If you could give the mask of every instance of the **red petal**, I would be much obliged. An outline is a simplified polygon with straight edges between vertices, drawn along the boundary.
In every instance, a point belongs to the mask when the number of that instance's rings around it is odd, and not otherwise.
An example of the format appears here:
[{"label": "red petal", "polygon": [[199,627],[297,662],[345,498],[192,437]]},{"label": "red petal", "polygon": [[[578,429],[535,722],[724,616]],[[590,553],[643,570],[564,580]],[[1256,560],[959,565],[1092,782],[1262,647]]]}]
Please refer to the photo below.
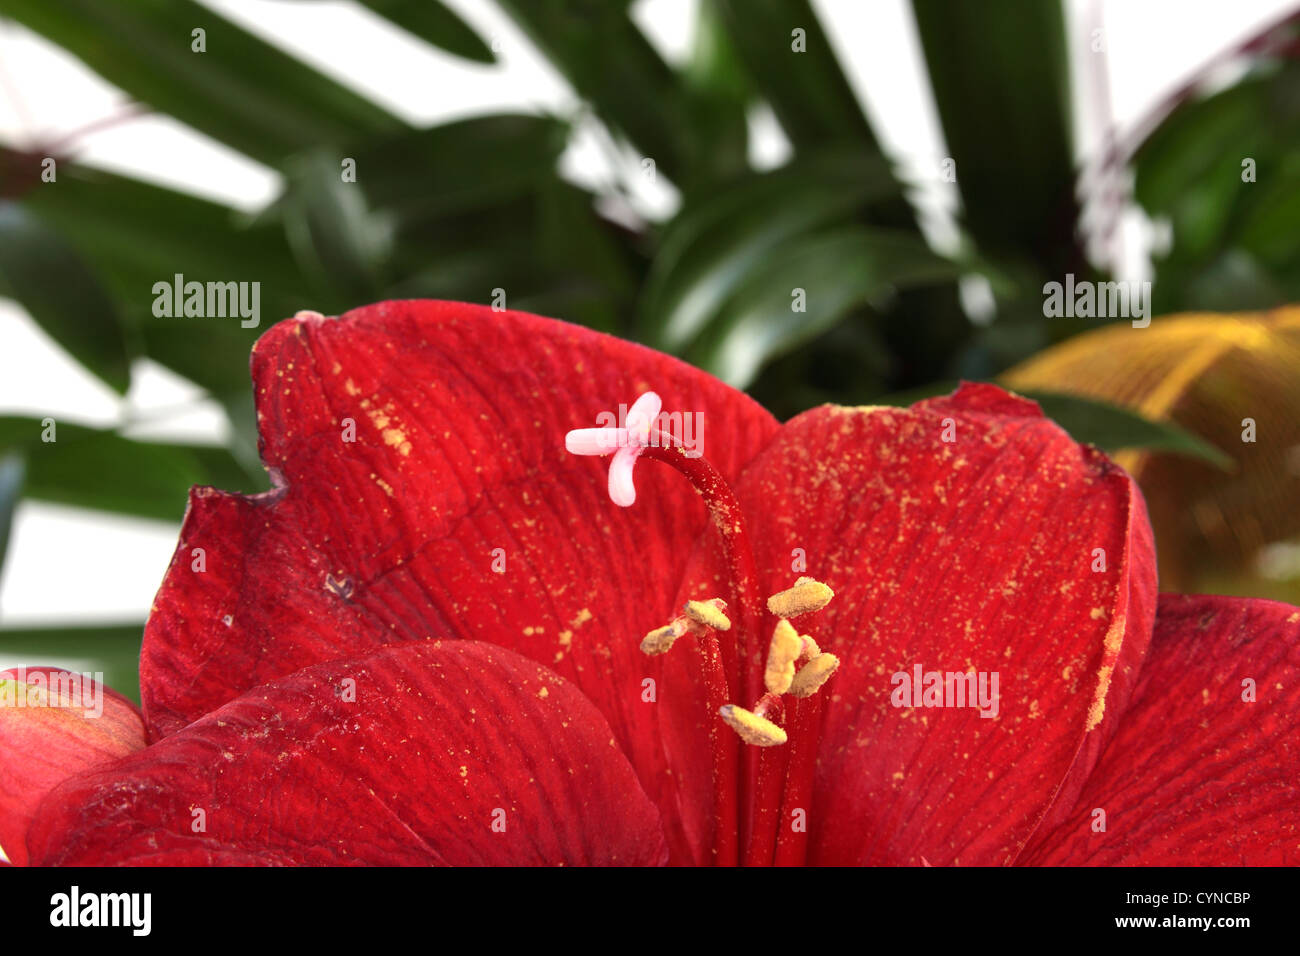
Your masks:
[{"label": "red petal", "polygon": [[258,688],[113,768],[69,782],[47,800],[28,836],[32,859],[43,864],[198,863],[453,865],[552,864],[660,864],[668,858],[659,817],[599,713],[574,685],[519,655],[478,641],[394,644],[363,658],[317,665]]},{"label": "red petal", "polygon": [[[843,666],[820,691],[822,716],[815,791],[808,812],[808,862],[849,864],[918,863],[922,856],[935,865],[1004,863],[1013,858],[1061,793],[1069,807],[1114,727],[1149,639],[1155,598],[1155,560],[1144,505],[1133,481],[1096,450],[1080,447],[1030,403],[990,386],[965,386],[954,395],[905,409],[817,409],[793,420],[745,473],[742,497],[754,522],[757,558],[770,592],[788,587],[801,572],[791,569],[796,549],[804,549],[808,573],[837,592],[828,609],[796,619],[798,629],[841,658]],[[925,672],[997,672],[1001,704],[997,718],[982,718],[975,708],[894,708],[894,673],[912,674],[919,663]],[[1107,571],[1092,572],[1094,548],[1106,549]],[[955,441],[942,440],[950,423]]]},{"label": "red petal", "polygon": [[[704,414],[703,449],[720,471],[732,478],[778,428],[772,417],[740,393],[670,357],[562,322],[452,303],[392,302],[357,310],[337,320],[306,318],[277,324],[257,344],[252,362],[265,462],[283,480],[281,491],[254,499],[195,489],[178,548],[147,627],[140,671],[147,718],[153,735],[166,735],[253,686],[321,660],[358,655],[384,641],[441,637],[476,638],[503,643],[576,682],[610,721],[616,737],[661,805],[680,806],[697,830],[708,810],[708,747],[693,736],[661,742],[658,707],[640,699],[648,665],[637,647],[645,632],[668,621],[689,548],[706,523],[705,510],[688,484],[666,467],[641,465],[636,508],[616,508],[606,491],[608,460],[567,455],[563,435],[653,388],[667,410]],[[703,692],[671,695],[673,706],[700,706]],[[356,422],[356,442],[342,441],[343,421]],[[496,548],[504,549],[505,573],[492,573]],[[195,548],[203,548],[206,571],[194,573]],[[674,846],[684,854],[686,837],[674,833]]]},{"label": "red petal", "polygon": [[57,668],[37,667],[0,671],[0,846],[16,866],[27,862],[25,836],[36,809],[47,793],[67,778],[106,765],[145,747],[144,726],[139,712],[130,701],[92,679]]},{"label": "red petal", "polygon": [[[1300,608],[1269,601],[1207,596],[1161,595],[1152,644],[1131,705],[1072,813],[1054,832],[1043,836],[1023,859],[1030,864],[1099,865],[1294,865],[1300,862],[1300,807],[1295,796],[1300,776]],[[1105,832],[1093,832],[1096,808],[1105,811]],[[1255,702],[1245,701],[1247,679],[1253,682]]]}]

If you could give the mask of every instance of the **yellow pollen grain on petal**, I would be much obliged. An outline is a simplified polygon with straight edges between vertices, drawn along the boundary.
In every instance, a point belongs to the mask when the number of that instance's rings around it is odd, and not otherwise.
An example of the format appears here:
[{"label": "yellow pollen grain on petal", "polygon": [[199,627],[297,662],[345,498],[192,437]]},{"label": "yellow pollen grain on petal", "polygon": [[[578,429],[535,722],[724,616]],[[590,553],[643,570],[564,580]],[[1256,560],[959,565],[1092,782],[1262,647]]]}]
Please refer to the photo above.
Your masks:
[{"label": "yellow pollen grain on petal", "polygon": [[799,657],[799,661],[808,661],[816,657],[822,653],[816,641],[810,635],[803,635],[800,637],[801,645],[801,651]]},{"label": "yellow pollen grain on petal", "polygon": [[708,601],[688,601],[684,608],[685,615],[695,622],[699,624],[719,630],[729,630],[732,624],[723,611],[726,604],[719,599],[712,599]]},{"label": "yellow pollen grain on petal", "polygon": [[840,661],[834,654],[822,653],[813,658],[798,671],[790,688],[790,693],[797,698],[806,698],[817,692],[839,667]]},{"label": "yellow pollen grain on petal", "polygon": [[396,427],[387,428],[382,431],[382,436],[386,444],[397,448],[402,455],[409,455],[411,450],[411,446],[403,430]]},{"label": "yellow pollen grain on petal", "polygon": [[735,705],[727,704],[718,709],[720,716],[738,735],[745,743],[757,746],[776,746],[786,743],[788,738],[785,730],[765,718],[756,715],[749,711]]},{"label": "yellow pollen grain on petal", "polygon": [[1126,618],[1121,614],[1112,624],[1103,640],[1103,665],[1098,672],[1098,680],[1086,719],[1085,732],[1090,732],[1101,723],[1105,715],[1105,706],[1115,666],[1122,646],[1126,623]]},{"label": "yellow pollen grain on petal", "polygon": [[767,691],[777,694],[784,694],[790,687],[795,675],[795,664],[802,647],[802,640],[787,619],[781,619],[775,627],[769,648],[764,679]]},{"label": "yellow pollen grain on petal", "polygon": [[1085,731],[1090,731],[1096,728],[1101,722],[1105,713],[1105,702],[1114,668],[1106,665],[1100,669],[1098,676],[1098,686],[1088,710],[1085,727]]},{"label": "yellow pollen grain on petal", "polygon": [[793,586],[768,598],[767,607],[774,616],[787,618],[819,610],[828,605],[834,596],[833,590],[828,586],[810,577],[800,577]]}]

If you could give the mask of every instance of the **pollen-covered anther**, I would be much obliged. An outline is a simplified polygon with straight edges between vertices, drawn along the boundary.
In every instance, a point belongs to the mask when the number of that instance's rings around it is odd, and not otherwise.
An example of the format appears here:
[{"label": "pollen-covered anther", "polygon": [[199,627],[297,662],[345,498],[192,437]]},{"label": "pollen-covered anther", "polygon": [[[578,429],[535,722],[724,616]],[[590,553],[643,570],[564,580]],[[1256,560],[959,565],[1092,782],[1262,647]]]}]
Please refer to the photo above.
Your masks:
[{"label": "pollen-covered anther", "polygon": [[801,649],[799,656],[800,662],[806,662],[817,656],[821,653],[820,649],[816,641],[809,635],[800,635]]},{"label": "pollen-covered anther", "polygon": [[800,577],[793,586],[768,598],[767,605],[770,612],[777,617],[787,618],[819,610],[828,605],[834,596],[833,590],[828,586],[810,577]]},{"label": "pollen-covered anther", "polygon": [[815,694],[839,667],[840,661],[834,654],[820,653],[805,664],[795,676],[789,691],[796,698],[805,698]]},{"label": "pollen-covered anther", "polygon": [[724,613],[727,607],[726,602],[718,597],[707,601],[689,601],[683,609],[683,613],[664,626],[647,632],[640,645],[642,652],[651,656],[667,653],[679,637],[689,634],[700,636],[706,634],[711,630],[729,630],[731,623]]},{"label": "pollen-covered anther", "polygon": [[669,651],[677,639],[689,631],[689,622],[684,618],[679,617],[669,624],[653,630],[646,634],[640,644],[640,651],[652,657]]},{"label": "pollen-covered anther", "polygon": [[786,731],[769,720],[733,704],[726,704],[719,709],[720,716],[738,735],[745,743],[757,746],[776,746],[786,743],[788,739]]},{"label": "pollen-covered anther", "polygon": [[776,625],[770,642],[764,678],[765,685],[768,691],[775,694],[783,694],[788,691],[795,676],[795,665],[803,646],[802,640],[788,620],[782,618]]},{"label": "pollen-covered anther", "polygon": [[718,630],[730,630],[731,622],[725,613],[727,604],[721,599],[715,598],[707,601],[688,601],[683,609],[685,616],[700,625]]}]

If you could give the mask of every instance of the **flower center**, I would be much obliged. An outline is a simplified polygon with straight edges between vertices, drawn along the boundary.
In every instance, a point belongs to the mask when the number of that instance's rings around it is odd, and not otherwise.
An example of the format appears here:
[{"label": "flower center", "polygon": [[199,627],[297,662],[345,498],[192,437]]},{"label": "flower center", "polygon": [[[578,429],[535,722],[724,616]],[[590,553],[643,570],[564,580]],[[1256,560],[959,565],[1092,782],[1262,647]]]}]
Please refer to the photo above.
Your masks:
[{"label": "flower center", "polygon": [[[716,829],[713,850],[718,865],[740,863],[740,841],[744,835],[746,865],[802,862],[807,838],[806,823],[814,771],[820,710],[818,691],[840,665],[836,655],[823,652],[811,636],[800,635],[788,619],[825,608],[834,592],[824,584],[806,576],[760,603],[756,568],[739,499],[719,472],[695,449],[688,449],[655,424],[662,404],[652,391],[639,398],[627,416],[627,428],[577,429],[566,434],[566,448],[576,454],[615,454],[609,474],[610,499],[624,508],[636,501],[631,469],[640,455],[667,463],[688,479],[703,499],[722,541],[736,623],[727,615],[732,606],[720,597],[686,603],[677,617],[647,633],[639,646],[646,655],[667,654],[681,637],[692,637],[701,656],[708,709],[735,733],[730,736],[716,720],[710,730]],[[752,665],[760,650],[761,634],[774,618],[763,671]],[[736,674],[743,684],[733,696],[727,674]],[[755,701],[748,709],[735,702],[739,699]],[[787,715],[785,696],[794,698]],[[747,746],[737,753],[736,737]]]}]

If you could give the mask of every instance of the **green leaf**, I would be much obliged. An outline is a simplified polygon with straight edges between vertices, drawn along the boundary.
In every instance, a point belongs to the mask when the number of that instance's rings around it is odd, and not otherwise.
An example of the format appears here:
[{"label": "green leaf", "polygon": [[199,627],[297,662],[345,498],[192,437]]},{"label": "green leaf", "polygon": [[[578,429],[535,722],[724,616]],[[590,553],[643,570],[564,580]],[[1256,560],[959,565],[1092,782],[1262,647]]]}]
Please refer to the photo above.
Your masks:
[{"label": "green leaf", "polygon": [[[1015,393],[1038,403],[1044,415],[1058,424],[1077,442],[1094,445],[1109,454],[1128,449],[1142,449],[1182,455],[1207,462],[1225,471],[1236,467],[1232,458],[1202,438],[1176,424],[1150,420],[1129,409],[1104,401],[1071,394],[1032,390]],[[944,381],[877,399],[878,404],[906,406],[925,399],[952,393],[960,383],[953,381]]]},{"label": "green leaf", "polygon": [[357,184],[364,190],[369,204],[406,224],[502,204],[534,192],[540,185],[558,180],[557,165],[571,131],[568,124],[554,117],[523,114],[496,114],[452,122],[379,139],[369,139],[353,144],[346,155],[356,158]]},{"label": "green leaf", "polygon": [[501,5],[584,99],[592,104],[600,118],[613,130],[626,136],[645,156],[654,160],[657,172],[684,184],[690,179],[689,161],[688,114],[679,77],[669,68],[630,17],[625,4],[603,0],[499,0]]},{"label": "green leaf", "polygon": [[[1187,301],[1195,303],[1198,309],[1224,313],[1270,309],[1287,305],[1296,300],[1295,291],[1288,292],[1283,283],[1288,277],[1292,281],[1292,291],[1296,289],[1295,276],[1285,277],[1268,271],[1248,252],[1239,248],[1229,248],[1221,255],[1207,262],[1197,264],[1197,268],[1185,277],[1182,293]],[[1170,271],[1164,270],[1162,276],[1168,277]]]},{"label": "green leaf", "polygon": [[391,244],[392,230],[386,220],[372,211],[360,185],[342,180],[341,160],[335,151],[319,148],[287,162],[287,187],[282,213],[290,242],[304,268],[314,273],[319,283],[333,286],[354,302],[375,299]]},{"label": "green leaf", "polygon": [[[302,156],[290,162],[286,193],[258,219],[260,223],[283,222],[307,271],[337,287],[352,289],[344,297],[353,302],[382,298],[431,297],[485,302],[497,287],[508,289],[511,306],[540,310],[612,332],[616,317],[627,316],[634,279],[630,272],[627,238],[594,212],[593,197],[559,178],[556,168],[570,131],[567,123],[553,117],[499,113]],[[356,183],[342,183],[338,163],[344,155],[355,159]]]},{"label": "green leaf", "polygon": [[[959,275],[955,265],[933,253],[923,241],[909,233],[850,226],[793,238],[754,267],[687,358],[738,388],[747,388],[764,364],[825,332],[860,304],[877,302],[903,288],[953,280]],[[795,290],[802,294],[803,311],[795,312]]]},{"label": "green leaf", "polygon": [[1135,197],[1150,214],[1168,213],[1185,198],[1189,189],[1199,190],[1227,151],[1236,158],[1236,185],[1240,188],[1240,160],[1253,154],[1268,120],[1270,77],[1256,75],[1211,96],[1187,102],[1175,109],[1144,142],[1135,156]]},{"label": "green leaf", "polygon": [[934,382],[900,391],[892,392],[873,399],[873,404],[898,407],[906,407],[927,399],[950,394],[962,383],[956,380],[944,380]]},{"label": "green leaf", "polygon": [[552,180],[540,186],[535,202],[537,213],[536,249],[548,276],[547,288],[541,292],[544,300],[557,296],[576,300],[572,307],[554,312],[546,311],[549,301],[527,305],[528,310],[568,318],[593,328],[624,335],[629,334],[628,321],[646,262],[632,246],[635,239],[600,217],[594,210],[592,196],[562,180]]},{"label": "green leaf", "polygon": [[[1278,158],[1268,171],[1267,181],[1259,184],[1259,196],[1242,210],[1238,234],[1241,245],[1261,261],[1280,271],[1285,270],[1300,259],[1300,232],[1295,227],[1300,220],[1300,149],[1293,148]],[[1234,171],[1240,174],[1239,162]]]},{"label": "green leaf", "polygon": [[[1245,42],[1241,49],[1254,48],[1246,61],[1252,68],[1237,84],[1208,96],[1184,98],[1159,124],[1139,148],[1134,159],[1136,197],[1149,215],[1166,220],[1171,228],[1172,245],[1156,256],[1155,311],[1160,312],[1195,311],[1238,311],[1282,305],[1300,298],[1300,244],[1294,228],[1300,168],[1300,63],[1259,54],[1294,39],[1294,16]],[[1214,73],[1207,67],[1187,89],[1198,89]]]},{"label": "green leaf", "polygon": [[[255,225],[249,217],[227,206],[178,191],[65,161],[58,165],[58,183],[23,192],[20,204],[64,236],[94,267],[117,300],[128,322],[135,325],[152,320],[153,284],[181,272],[196,280],[263,280],[263,306],[268,300],[298,303],[307,291],[279,224]],[[31,155],[0,148],[0,165],[7,179],[29,179],[36,161]]]},{"label": "green leaf", "polygon": [[776,171],[743,179],[682,210],[668,226],[643,293],[640,328],[651,344],[670,350],[683,351],[718,314],[721,307],[742,282],[792,238],[829,224],[850,221],[870,202],[898,195],[898,186],[884,161],[867,162],[857,150],[838,150],[798,159]]},{"label": "green leaf", "polygon": [[[8,200],[0,200],[0,293],[17,299],[47,333],[76,359],[122,394],[129,384],[129,354],[123,325],[111,298],[80,254],[55,231],[22,207]],[[45,188],[57,190],[56,184]]]},{"label": "green leaf", "polygon": [[[881,146],[853,90],[840,67],[828,37],[808,0],[717,0],[731,36],[753,84],[771,106],[799,157],[836,144],[853,149],[864,164],[879,165],[885,161]],[[955,285],[905,291],[880,319],[880,332],[896,360],[890,375],[902,380],[922,380],[948,372],[951,357],[969,333],[969,323],[959,306]],[[913,211],[900,190],[892,200],[874,204],[857,218],[864,224],[894,229],[907,229],[920,236]],[[805,53],[794,51],[794,30],[801,30]]]},{"label": "green leaf", "polygon": [[[351,141],[360,136],[391,134],[405,125],[396,117],[269,43],[259,39],[194,0],[131,0],[125,3],[105,3],[100,0],[5,0],[3,13],[61,46],[111,83],[141,101],[254,158],[271,165],[311,146]],[[194,52],[192,30],[205,30],[205,52]]]},{"label": "green leaf", "polygon": [[[839,143],[855,143],[868,155],[880,155],[879,145],[846,78],[840,68],[826,34],[807,0],[716,0],[737,50],[758,91],[764,95],[797,151]],[[802,30],[805,52],[794,51],[794,30]]]},{"label": "green leaf", "polygon": [[722,20],[716,0],[703,0],[699,4],[691,53],[683,72],[684,96],[690,124],[690,134],[686,141],[689,147],[689,163],[692,173],[691,189],[709,189],[714,182],[732,179],[749,171],[747,106],[753,97],[753,90],[736,48]]},{"label": "green leaf", "polygon": [[625,333],[636,284],[634,253],[612,225],[600,220],[591,208],[590,197],[572,185],[555,180],[540,189],[536,195],[484,210],[422,223],[403,232],[398,248],[404,277],[387,288],[384,295],[397,298],[426,297],[463,301],[489,302],[495,289],[506,290],[508,307],[562,318],[605,331]]},{"label": "green leaf", "polygon": [[1152,421],[1124,408],[1107,402],[1061,393],[1031,391],[1022,394],[1038,403],[1046,416],[1060,424],[1076,441],[1094,445],[1109,453],[1131,448],[1168,452],[1202,460],[1224,470],[1231,470],[1234,466],[1232,458],[1200,437],[1172,423]]},{"label": "green leaf", "polygon": [[1079,261],[1075,241],[1077,210],[1071,128],[1069,64],[1063,13],[1059,0],[953,3],[948,0],[912,0],[913,9],[946,142],[956,163],[956,175],[969,231],[986,252],[1036,261],[1047,274],[1059,274]]},{"label": "green leaf", "polygon": [[266,489],[267,479],[250,474],[227,450],[215,447],[156,443],[129,439],[115,433],[55,421],[53,442],[42,441],[43,421],[21,417],[0,417],[0,448],[21,449],[26,461],[25,495],[30,498],[178,523],[185,513],[189,489],[195,485],[211,485],[223,490],[253,493]]},{"label": "green leaf", "polygon": [[20,454],[11,452],[0,456],[0,571],[2,571],[7,550],[14,512],[22,490],[25,474],[25,462]]},{"label": "green leaf", "polygon": [[417,37],[449,53],[481,63],[492,63],[497,60],[492,50],[469,25],[444,4],[435,0],[359,0],[362,4]]},{"label": "green leaf", "polygon": [[[21,204],[61,233],[93,267],[113,295],[125,323],[146,355],[211,391],[227,408],[238,431],[252,430],[251,410],[238,402],[250,392],[249,355],[253,344],[269,324],[305,308],[337,313],[351,304],[330,286],[312,282],[297,266],[280,222],[257,223],[227,206],[161,187],[71,163],[59,164],[57,184],[29,191]],[[173,281],[178,273],[186,280],[259,282],[261,321],[257,327],[243,328],[239,318],[155,317],[153,284]],[[0,163],[8,175],[20,180],[33,158],[10,150],[0,150]]]},{"label": "green leaf", "polygon": [[81,627],[51,627],[0,629],[0,655],[25,661],[22,666],[44,666],[55,660],[85,661],[92,672],[102,671],[104,684],[138,704],[140,700],[139,681],[139,659],[144,627],[142,623],[127,625],[93,625]]}]

